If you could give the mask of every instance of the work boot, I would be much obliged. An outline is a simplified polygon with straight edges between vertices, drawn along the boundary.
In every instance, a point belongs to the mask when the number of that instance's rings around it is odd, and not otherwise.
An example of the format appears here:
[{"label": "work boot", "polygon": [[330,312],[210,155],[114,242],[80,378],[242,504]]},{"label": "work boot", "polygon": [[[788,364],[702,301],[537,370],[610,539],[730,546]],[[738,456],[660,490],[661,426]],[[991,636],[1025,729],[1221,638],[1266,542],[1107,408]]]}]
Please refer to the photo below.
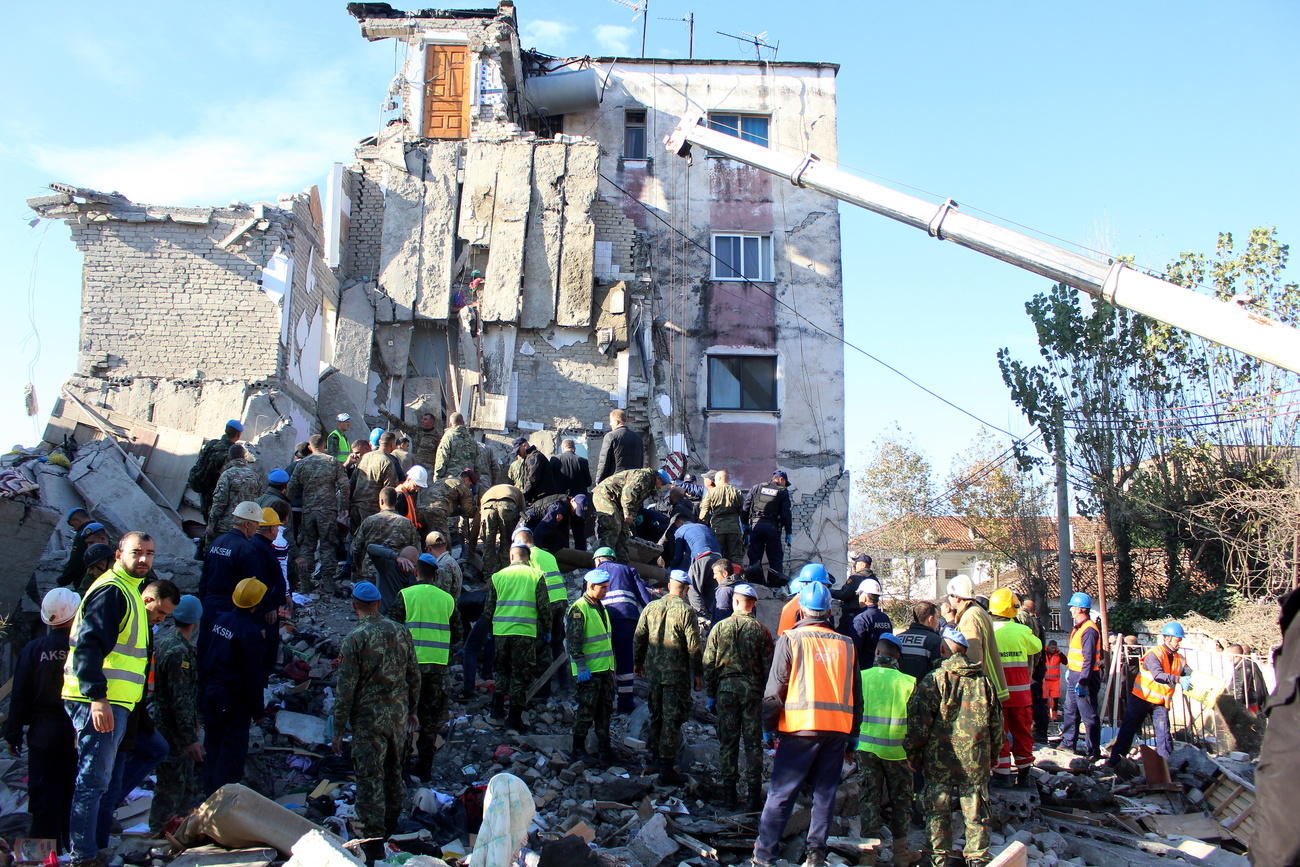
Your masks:
[{"label": "work boot", "polygon": [[826,867],[827,861],[827,854],[825,850],[817,849],[809,849],[802,864],[802,867]]},{"label": "work boot", "polygon": [[526,728],[522,718],[522,709],[512,705],[507,720],[507,728],[512,729],[518,732],[524,732]]},{"label": "work boot", "polygon": [[1030,773],[1031,769],[1026,768],[1018,770],[1016,777],[1016,787],[1022,789],[1031,788],[1030,777]]},{"label": "work boot", "polygon": [[749,788],[746,795],[745,804],[746,812],[755,813],[761,812],[764,806],[764,798],[761,785],[756,785]]},{"label": "work boot", "polygon": [[1011,775],[1000,773],[994,773],[991,778],[990,783],[990,788],[1003,789],[1007,789],[1012,788],[1013,784]]},{"label": "work boot", "polygon": [[598,743],[598,751],[597,755],[599,762],[607,767],[618,764],[618,756],[608,742],[602,744]]},{"label": "work boot", "polygon": [[504,694],[494,693],[492,700],[490,716],[493,720],[499,722],[505,718],[505,698]]},{"label": "work boot", "polygon": [[580,738],[576,733],[573,736],[570,754],[571,762],[590,762],[593,757],[586,751],[585,744],[586,739],[585,734]]}]

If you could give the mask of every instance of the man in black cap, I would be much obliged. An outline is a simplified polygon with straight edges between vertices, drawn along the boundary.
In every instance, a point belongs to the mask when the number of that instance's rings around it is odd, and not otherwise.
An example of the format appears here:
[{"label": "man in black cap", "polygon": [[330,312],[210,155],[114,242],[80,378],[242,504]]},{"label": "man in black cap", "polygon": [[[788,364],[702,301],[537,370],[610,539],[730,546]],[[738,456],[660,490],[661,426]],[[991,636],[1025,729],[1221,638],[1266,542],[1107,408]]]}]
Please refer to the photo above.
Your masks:
[{"label": "man in black cap", "polygon": [[515,454],[522,460],[521,479],[519,487],[523,493],[526,504],[530,504],[555,492],[553,488],[550,461],[524,437],[518,437],[513,443]]},{"label": "man in black cap", "polygon": [[751,530],[748,552],[748,561],[751,566],[757,566],[766,554],[769,569],[782,574],[784,562],[781,534],[783,532],[786,547],[792,545],[792,517],[787,475],[784,471],[776,470],[770,482],[754,485],[746,495],[742,515]]}]

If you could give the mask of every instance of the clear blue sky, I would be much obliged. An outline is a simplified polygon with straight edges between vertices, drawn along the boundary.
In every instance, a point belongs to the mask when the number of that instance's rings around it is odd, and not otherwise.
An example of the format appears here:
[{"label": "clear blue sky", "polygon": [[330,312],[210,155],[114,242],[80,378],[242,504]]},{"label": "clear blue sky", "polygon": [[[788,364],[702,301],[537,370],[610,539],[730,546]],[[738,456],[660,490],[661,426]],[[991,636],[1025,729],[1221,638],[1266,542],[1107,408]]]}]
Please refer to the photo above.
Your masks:
[{"label": "clear blue sky", "polygon": [[[1089,246],[1135,255],[1143,265],[1162,266],[1181,250],[1213,248],[1217,232],[1277,224],[1283,241],[1300,242],[1300,174],[1297,170],[1300,4],[1289,2],[1092,3],[1082,7],[1043,3],[806,3],[795,7],[766,0],[653,0],[647,54],[685,56],[685,25],[659,19],[696,12],[696,57],[742,58],[744,49],[713,31],[764,33],[780,46],[780,59],[839,62],[840,153],[843,167],[898,180]],[[122,192],[142,202],[207,205],[267,199],[320,182],[332,161],[350,161],[353,143],[376,130],[378,108],[394,69],[393,44],[364,42],[342,2],[105,3],[74,0],[59,5],[55,28],[48,8],[25,4],[6,10],[11,36],[0,66],[8,86],[0,126],[0,255],[9,331],[0,344],[0,445],[36,443],[60,383],[73,369],[77,342],[80,261],[62,224],[26,225],[33,215],[23,203],[55,180]],[[948,397],[1009,431],[1027,430],[998,377],[994,353],[1003,345],[1026,357],[1036,351],[1022,304],[1047,281],[844,205],[845,336]],[[849,350],[848,449],[851,467],[875,433],[896,422],[912,434],[942,473],[976,433],[977,424]],[[517,0],[526,46],[561,55],[636,53],[641,23],[611,0]],[[21,392],[31,364],[43,411],[38,424],[24,417]],[[34,363],[31,315],[41,349]]]}]

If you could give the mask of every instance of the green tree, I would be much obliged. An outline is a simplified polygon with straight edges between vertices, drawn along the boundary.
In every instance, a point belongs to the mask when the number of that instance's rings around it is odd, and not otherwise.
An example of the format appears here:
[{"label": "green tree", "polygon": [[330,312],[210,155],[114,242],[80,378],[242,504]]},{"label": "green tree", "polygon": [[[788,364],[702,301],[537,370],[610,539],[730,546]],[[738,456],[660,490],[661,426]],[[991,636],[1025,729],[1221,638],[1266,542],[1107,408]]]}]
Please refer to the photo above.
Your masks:
[{"label": "green tree", "polygon": [[[925,549],[924,531],[926,527],[925,517],[930,514],[935,504],[933,473],[929,460],[915,445],[912,437],[896,425],[873,441],[866,465],[854,483],[860,506],[861,527],[872,530],[881,556],[875,562],[876,572],[892,595],[910,600],[915,577],[916,555]],[[893,558],[903,565],[900,574],[895,574]]]}]

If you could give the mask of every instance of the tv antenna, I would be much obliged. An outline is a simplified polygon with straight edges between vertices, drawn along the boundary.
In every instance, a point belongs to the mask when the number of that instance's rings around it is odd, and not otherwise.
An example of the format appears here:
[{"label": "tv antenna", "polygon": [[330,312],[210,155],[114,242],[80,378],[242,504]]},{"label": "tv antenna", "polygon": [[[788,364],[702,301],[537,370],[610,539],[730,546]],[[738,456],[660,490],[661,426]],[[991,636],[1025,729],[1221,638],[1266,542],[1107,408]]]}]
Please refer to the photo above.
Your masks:
[{"label": "tv antenna", "polygon": [[658,20],[684,22],[688,28],[688,59],[693,59],[693,39],[695,18],[694,13],[688,13],[685,18],[662,17]]},{"label": "tv antenna", "polygon": [[631,21],[635,21],[638,17],[642,17],[641,57],[645,58],[649,0],[613,0],[611,1],[634,11]]},{"label": "tv antenna", "polygon": [[756,60],[763,61],[762,50],[767,49],[772,53],[768,60],[775,60],[779,49],[779,41],[774,45],[766,41],[767,31],[758,34],[754,34],[747,31],[742,31],[742,35],[738,36],[720,31],[714,31],[719,34],[753,46],[755,51]]}]

